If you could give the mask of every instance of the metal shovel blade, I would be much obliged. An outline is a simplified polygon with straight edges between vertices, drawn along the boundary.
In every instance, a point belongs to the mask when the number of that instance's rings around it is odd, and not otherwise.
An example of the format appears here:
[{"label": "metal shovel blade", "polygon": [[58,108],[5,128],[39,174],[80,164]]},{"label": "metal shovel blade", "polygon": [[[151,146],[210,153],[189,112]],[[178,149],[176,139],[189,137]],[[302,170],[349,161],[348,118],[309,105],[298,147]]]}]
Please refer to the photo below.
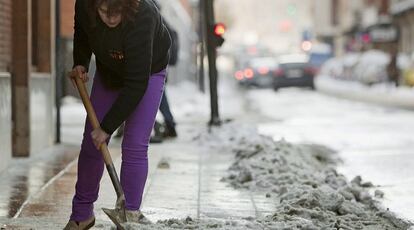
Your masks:
[{"label": "metal shovel blade", "polygon": [[115,209],[102,208],[102,209],[104,212],[111,220],[117,227],[118,230],[125,230],[125,228],[121,225],[124,223],[126,223],[125,206],[125,198],[126,197],[122,196],[117,199]]}]

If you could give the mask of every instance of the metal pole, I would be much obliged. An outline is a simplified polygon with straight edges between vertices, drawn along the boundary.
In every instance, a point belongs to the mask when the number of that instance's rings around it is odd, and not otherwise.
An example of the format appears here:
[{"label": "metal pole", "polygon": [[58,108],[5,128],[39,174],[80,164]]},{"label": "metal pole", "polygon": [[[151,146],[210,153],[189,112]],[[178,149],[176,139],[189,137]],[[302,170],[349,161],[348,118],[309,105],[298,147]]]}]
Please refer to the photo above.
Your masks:
[{"label": "metal pole", "polygon": [[205,47],[204,43],[205,39],[205,22],[204,10],[205,6],[204,0],[200,0],[199,3],[199,21],[198,25],[199,47],[199,88],[201,92],[205,93],[205,84],[204,67]]},{"label": "metal pole", "polygon": [[218,80],[218,74],[216,66],[216,47],[214,42],[214,38],[213,29],[215,23],[213,1],[215,0],[205,0],[206,5],[205,6],[205,25],[207,37],[207,42],[206,44],[207,48],[207,52],[209,64],[209,73],[210,89],[211,111],[211,119],[209,122],[209,126],[221,126],[221,121],[219,116],[218,99],[218,92],[217,88]]},{"label": "metal pole", "polygon": [[56,69],[55,73],[56,77],[55,82],[55,91],[56,97],[55,95],[56,117],[56,133],[55,142],[57,143],[61,143],[61,112],[60,108],[61,104],[62,88],[61,78],[62,70],[60,50],[61,50],[60,27],[60,0],[56,0],[55,9],[56,24],[55,25],[55,61]]}]

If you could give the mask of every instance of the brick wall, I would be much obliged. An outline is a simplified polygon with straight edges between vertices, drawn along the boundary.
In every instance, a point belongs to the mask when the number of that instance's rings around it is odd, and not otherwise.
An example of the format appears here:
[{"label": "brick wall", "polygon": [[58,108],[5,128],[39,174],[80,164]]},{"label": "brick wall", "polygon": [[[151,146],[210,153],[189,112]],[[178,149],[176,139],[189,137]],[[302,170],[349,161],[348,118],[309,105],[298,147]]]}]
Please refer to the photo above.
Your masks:
[{"label": "brick wall", "polygon": [[60,0],[61,22],[61,36],[64,38],[71,38],[73,37],[74,15],[74,10],[75,0]]},{"label": "brick wall", "polygon": [[11,16],[12,18],[11,9],[11,4],[12,0],[0,0],[0,72],[5,72],[7,71],[11,61],[11,32],[12,34],[11,25],[11,21],[12,23]]}]

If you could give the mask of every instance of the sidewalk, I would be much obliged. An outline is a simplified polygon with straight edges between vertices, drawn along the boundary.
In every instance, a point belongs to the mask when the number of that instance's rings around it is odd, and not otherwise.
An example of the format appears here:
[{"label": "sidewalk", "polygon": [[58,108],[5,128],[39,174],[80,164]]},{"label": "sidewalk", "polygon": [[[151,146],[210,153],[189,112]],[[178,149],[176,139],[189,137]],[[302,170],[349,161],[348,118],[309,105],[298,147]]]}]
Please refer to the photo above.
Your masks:
[{"label": "sidewalk", "polygon": [[[156,221],[174,218],[183,219],[189,216],[194,219],[211,220],[233,220],[238,221],[265,216],[274,210],[273,206],[262,192],[253,193],[247,190],[237,190],[220,181],[233,161],[235,155],[207,151],[199,146],[194,138],[207,129],[207,123],[209,115],[208,104],[208,95],[201,95],[197,92],[190,93],[195,95],[190,98],[182,93],[174,95],[174,105],[180,107],[174,111],[179,124],[178,128],[179,138],[159,144],[151,144],[149,151],[149,172],[143,199],[142,210],[151,221]],[[0,224],[9,223],[5,229],[60,229],[65,225],[71,212],[71,204],[76,178],[78,146],[71,146],[68,160],[64,162],[64,166],[52,176],[53,180],[46,179],[37,187],[31,183],[26,183],[24,191],[28,190],[33,192],[21,200],[24,206],[14,214],[7,216],[17,218],[12,220],[2,219],[0,214]],[[73,145],[81,140],[82,122],[73,122],[82,120],[85,114],[76,102],[69,98],[68,103],[63,109],[65,113],[63,128],[65,140]],[[101,211],[102,207],[114,207],[116,195],[106,171],[101,182],[100,196],[95,204],[95,211],[97,222],[95,229],[109,229],[112,224],[105,214]],[[240,112],[242,105],[237,97],[226,91],[221,95],[238,100],[229,102],[231,109],[222,111],[223,117],[230,116]],[[118,171],[120,167],[120,140],[112,139],[109,148]],[[8,199],[3,199],[1,203],[6,205]],[[4,186],[14,187],[11,183]],[[174,91],[181,91],[180,87]]]},{"label": "sidewalk", "polygon": [[21,208],[26,205],[25,202],[40,193],[47,185],[55,180],[65,168],[73,164],[73,160],[77,157],[77,147],[69,145],[62,145],[58,146],[55,146],[46,150],[41,154],[37,154],[29,159],[13,159],[10,167],[0,174],[1,187],[0,194],[0,217],[8,217],[10,218],[18,215],[22,211]]},{"label": "sidewalk", "polygon": [[[194,136],[200,130],[205,129],[204,125],[195,126],[183,125],[178,130],[181,138],[161,144],[151,145],[149,175],[143,200],[143,211],[151,221],[155,221],[173,218],[185,218],[189,216],[196,219],[217,219],[224,220],[262,217],[274,210],[265,195],[259,192],[257,194],[247,191],[237,190],[220,181],[233,160],[234,156],[217,152],[207,152],[197,146],[197,142],[192,141]],[[16,219],[17,225],[11,225],[18,229],[60,229],[66,222],[71,209],[71,200],[74,193],[74,187],[76,179],[76,161],[73,161],[41,191],[31,196]],[[96,229],[107,229],[110,223],[105,214],[101,211],[101,207],[113,207],[116,196],[107,174],[105,172],[101,185],[100,196],[95,205],[95,212],[97,220]],[[111,151],[115,164],[118,169],[120,164],[119,140],[111,143]],[[28,184],[30,190],[34,185]]]},{"label": "sidewalk", "polygon": [[[223,112],[222,118],[237,117],[238,122],[218,129],[211,135],[206,135],[208,111],[202,109],[207,104],[200,104],[206,98],[187,89],[183,95],[183,88],[176,88],[182,94],[174,94],[173,111],[177,111],[179,138],[159,144],[151,144],[149,152],[149,174],[143,199],[142,211],[152,221],[164,220],[168,227],[160,223],[147,228],[138,225],[128,229],[183,229],[190,226],[185,222],[190,218],[196,222],[190,229],[287,229],[302,229],[297,226],[307,226],[311,229],[322,229],[314,226],[352,226],[346,224],[356,224],[355,226],[369,226],[373,229],[406,229],[407,223],[401,221],[386,211],[379,212],[363,202],[370,204],[372,200],[358,183],[349,182],[332,168],[329,156],[294,145],[282,141],[275,143],[270,138],[260,136],[255,129],[246,129],[243,125],[248,123],[256,127],[258,121],[265,123],[267,115],[243,103],[236,91],[230,90],[220,95],[226,97]],[[0,218],[0,222],[4,229],[61,229],[68,220],[76,177],[76,160],[66,163],[63,171],[51,180],[42,181],[47,184],[32,194],[13,220]],[[94,229],[112,229],[113,225],[100,209],[104,207],[113,207],[115,202],[115,193],[106,172],[101,182],[100,196],[95,205],[95,213],[97,221]],[[109,146],[117,170],[120,166],[120,140],[114,139]],[[69,126],[75,135],[80,128],[75,123]],[[31,183],[27,183],[25,192],[37,188]],[[70,136],[71,141],[79,140],[77,136]]]}]

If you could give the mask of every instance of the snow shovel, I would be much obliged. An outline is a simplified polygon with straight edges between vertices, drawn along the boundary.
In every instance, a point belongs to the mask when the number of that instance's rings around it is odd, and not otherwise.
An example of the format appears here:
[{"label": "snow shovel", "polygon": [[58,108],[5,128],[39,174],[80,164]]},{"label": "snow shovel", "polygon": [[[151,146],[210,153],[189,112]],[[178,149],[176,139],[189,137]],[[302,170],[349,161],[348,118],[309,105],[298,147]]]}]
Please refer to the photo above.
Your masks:
[{"label": "snow shovel", "polygon": [[[122,223],[126,222],[125,209],[125,198],[123,190],[120,183],[119,178],[116,171],[106,143],[104,143],[100,146],[100,150],[103,156],[104,161],[109,175],[117,195],[117,199],[115,209],[107,209],[103,208],[103,211],[108,215],[112,222],[116,225],[118,229],[123,230]],[[100,127],[100,125],[86,89],[86,87],[82,79],[76,77],[75,79],[77,87],[87,113],[88,118],[91,124],[94,129]]]}]

